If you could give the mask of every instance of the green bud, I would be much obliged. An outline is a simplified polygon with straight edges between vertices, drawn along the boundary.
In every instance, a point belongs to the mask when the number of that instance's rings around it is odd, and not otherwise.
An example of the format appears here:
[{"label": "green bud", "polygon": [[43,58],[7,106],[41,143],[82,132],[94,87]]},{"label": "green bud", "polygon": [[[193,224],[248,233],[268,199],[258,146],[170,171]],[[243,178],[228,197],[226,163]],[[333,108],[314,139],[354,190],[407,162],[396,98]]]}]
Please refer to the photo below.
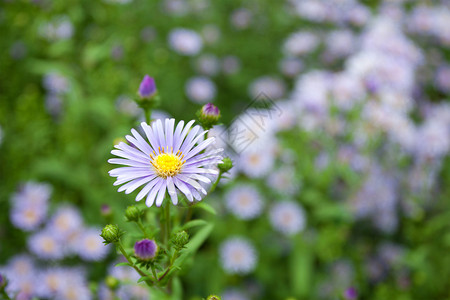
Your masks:
[{"label": "green bud", "polygon": [[125,216],[128,222],[137,222],[139,219],[142,213],[139,209],[139,208],[133,205],[134,206],[128,206],[125,212]]},{"label": "green bud", "polygon": [[204,129],[208,130],[218,123],[218,122],[220,118],[220,112],[218,108],[212,104],[210,103],[206,103],[197,113],[197,117],[199,122],[202,126]]},{"label": "green bud", "polygon": [[208,296],[207,300],[220,300],[221,298],[219,296],[215,295],[211,295],[209,296]]},{"label": "green bud", "polygon": [[108,285],[106,286],[112,290],[116,290],[118,287],[120,283],[119,280],[112,276],[107,276],[105,280],[105,284]]},{"label": "green bud", "polygon": [[173,238],[172,242],[177,250],[181,250],[189,241],[189,236],[187,232],[183,230],[184,231],[181,231],[177,232]]},{"label": "green bud", "polygon": [[118,242],[121,237],[123,234],[123,233],[119,228],[117,225],[109,224],[103,228],[101,235],[100,233],[100,236],[105,240],[104,243],[107,244],[114,243]]},{"label": "green bud", "polygon": [[218,167],[221,172],[224,173],[228,171],[233,167],[233,163],[231,159],[227,157],[225,157],[222,161],[222,163],[218,164]]}]

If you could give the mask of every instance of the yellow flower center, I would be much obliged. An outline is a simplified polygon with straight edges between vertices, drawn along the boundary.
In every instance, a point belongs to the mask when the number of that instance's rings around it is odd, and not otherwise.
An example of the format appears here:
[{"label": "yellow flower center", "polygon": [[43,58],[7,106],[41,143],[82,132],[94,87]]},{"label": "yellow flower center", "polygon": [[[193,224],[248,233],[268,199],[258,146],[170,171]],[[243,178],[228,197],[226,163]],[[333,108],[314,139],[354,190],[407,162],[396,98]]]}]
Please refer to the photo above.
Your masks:
[{"label": "yellow flower center", "polygon": [[172,177],[180,173],[183,165],[187,161],[183,160],[184,156],[180,150],[175,154],[173,154],[173,147],[169,153],[168,148],[166,150],[159,148],[158,155],[154,152],[150,155],[151,159],[151,163],[155,171],[158,176],[163,178]]}]

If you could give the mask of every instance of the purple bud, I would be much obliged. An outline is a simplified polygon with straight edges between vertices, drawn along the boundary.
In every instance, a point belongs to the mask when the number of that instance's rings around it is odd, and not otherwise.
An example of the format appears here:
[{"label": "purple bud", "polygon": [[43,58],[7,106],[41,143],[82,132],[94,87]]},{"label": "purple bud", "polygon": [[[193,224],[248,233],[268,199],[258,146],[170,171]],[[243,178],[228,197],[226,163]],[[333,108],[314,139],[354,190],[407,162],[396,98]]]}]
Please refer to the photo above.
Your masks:
[{"label": "purple bud", "polygon": [[212,104],[210,103],[206,103],[202,108],[202,113],[206,116],[211,116],[216,117],[220,115],[220,112],[218,108]]},{"label": "purple bud", "polygon": [[357,292],[355,288],[351,287],[349,288],[345,291],[343,295],[346,300],[353,300],[357,299]]},{"label": "purple bud", "polygon": [[106,204],[102,204],[101,209],[101,214],[104,216],[108,216],[112,214],[112,211],[110,206]]},{"label": "purple bud", "polygon": [[138,93],[141,98],[148,98],[152,96],[156,93],[156,86],[155,82],[153,78],[147,75],[146,74],[140,85]]},{"label": "purple bud", "polygon": [[157,243],[153,240],[146,239],[136,242],[134,247],[135,255],[138,259],[145,261],[148,261],[154,258],[156,255],[158,248]]},{"label": "purple bud", "polygon": [[6,283],[5,277],[1,274],[0,275],[0,289],[4,287]]}]

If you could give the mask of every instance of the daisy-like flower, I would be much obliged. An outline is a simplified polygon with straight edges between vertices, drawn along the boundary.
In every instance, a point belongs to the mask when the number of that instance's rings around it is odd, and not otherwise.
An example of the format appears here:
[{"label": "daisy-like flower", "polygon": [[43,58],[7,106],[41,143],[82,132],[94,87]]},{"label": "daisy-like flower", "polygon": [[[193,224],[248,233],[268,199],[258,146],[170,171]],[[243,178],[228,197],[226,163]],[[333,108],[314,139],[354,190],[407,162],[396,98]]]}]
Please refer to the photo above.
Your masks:
[{"label": "daisy-like flower", "polygon": [[44,230],[34,234],[29,238],[28,243],[30,250],[40,258],[45,259],[55,260],[62,259],[66,253],[63,244],[56,233],[48,229],[44,229]]},{"label": "daisy-like flower", "polygon": [[197,125],[190,129],[195,121],[190,121],[185,126],[184,121],[179,122],[175,128],[175,119],[165,119],[164,126],[160,119],[149,125],[144,122],[140,124],[148,141],[143,138],[135,129],[131,130],[132,134],[125,137],[131,145],[121,142],[116,147],[111,153],[120,157],[108,160],[109,163],[127,166],[111,170],[109,174],[117,179],[114,185],[122,185],[117,191],[124,191],[127,195],[139,187],[145,185],[137,196],[135,201],[140,201],[146,196],[146,205],[150,208],[155,202],[157,207],[161,206],[167,190],[174,205],[178,203],[177,189],[184,194],[189,201],[200,200],[207,192],[200,183],[208,183],[212,181],[204,175],[215,175],[219,172],[213,168],[222,160],[221,153],[223,149],[208,150],[206,148],[215,142],[215,138],[208,138],[202,141],[207,131],[201,132],[201,127]]},{"label": "daisy-like flower", "polygon": [[47,269],[42,271],[41,271],[38,277],[40,284],[37,290],[37,296],[44,298],[49,298],[54,297],[55,293],[59,291],[69,278],[67,278],[67,273],[64,268],[58,267],[51,267]]},{"label": "daisy-like flower", "polygon": [[110,247],[109,247],[103,243],[103,239],[100,236],[101,230],[94,228],[89,228],[83,230],[80,234],[77,242],[74,248],[75,252],[84,260],[89,261],[98,261],[105,257],[108,253]]},{"label": "daisy-like flower", "polygon": [[79,210],[72,206],[68,205],[59,207],[50,220],[49,224],[47,226],[58,235],[62,237],[66,237],[70,235],[75,232],[78,232],[80,228],[83,224],[83,220]]},{"label": "daisy-like flower", "polygon": [[238,237],[234,237],[227,240],[221,245],[220,254],[222,266],[225,271],[229,274],[247,274],[254,270],[256,266],[257,260],[257,254],[255,249],[251,243],[247,240],[243,238]]},{"label": "daisy-like flower", "polygon": [[305,215],[303,210],[297,203],[288,201],[284,201],[275,204],[272,208],[270,212],[270,221],[273,227],[278,231],[286,235],[292,235],[297,233],[303,230],[305,226],[306,220]]},{"label": "daisy-like flower", "polygon": [[259,193],[254,187],[250,186],[238,185],[228,192],[225,197],[226,201],[225,206],[226,204],[227,209],[238,218],[244,220],[248,220],[253,219],[257,217],[261,214],[263,207],[263,202]]}]

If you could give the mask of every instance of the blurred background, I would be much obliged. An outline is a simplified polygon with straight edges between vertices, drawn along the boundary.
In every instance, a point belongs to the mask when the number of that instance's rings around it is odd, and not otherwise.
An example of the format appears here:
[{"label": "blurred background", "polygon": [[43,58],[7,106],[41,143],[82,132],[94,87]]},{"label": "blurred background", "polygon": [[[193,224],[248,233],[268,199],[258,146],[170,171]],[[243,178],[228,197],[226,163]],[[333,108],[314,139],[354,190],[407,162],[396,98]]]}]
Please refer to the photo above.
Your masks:
[{"label": "blurred background", "polygon": [[[152,294],[136,281],[136,274],[124,267],[113,267],[118,257],[111,248],[104,247],[98,234],[109,218],[127,228],[122,216],[126,206],[134,203],[135,194],[119,194],[107,172],[113,167],[107,163],[114,144],[145,118],[134,100],[141,80],[147,74],[155,78],[162,105],[152,114],[153,119],[173,117],[177,120],[194,120],[196,111],[209,102],[220,108],[223,122],[208,134],[216,137],[235,165],[215,194],[207,199],[218,214],[199,211],[195,215],[215,224],[213,233],[181,275],[185,299],[202,299],[213,293],[221,295],[223,300],[254,299],[450,299],[450,164],[448,155],[450,148],[450,3],[446,1],[267,0],[231,1],[191,0],[104,0],[100,1],[2,0],[0,10],[0,273],[8,279],[8,293],[19,299],[150,299]],[[106,278],[118,278],[122,283],[114,296]]]}]

